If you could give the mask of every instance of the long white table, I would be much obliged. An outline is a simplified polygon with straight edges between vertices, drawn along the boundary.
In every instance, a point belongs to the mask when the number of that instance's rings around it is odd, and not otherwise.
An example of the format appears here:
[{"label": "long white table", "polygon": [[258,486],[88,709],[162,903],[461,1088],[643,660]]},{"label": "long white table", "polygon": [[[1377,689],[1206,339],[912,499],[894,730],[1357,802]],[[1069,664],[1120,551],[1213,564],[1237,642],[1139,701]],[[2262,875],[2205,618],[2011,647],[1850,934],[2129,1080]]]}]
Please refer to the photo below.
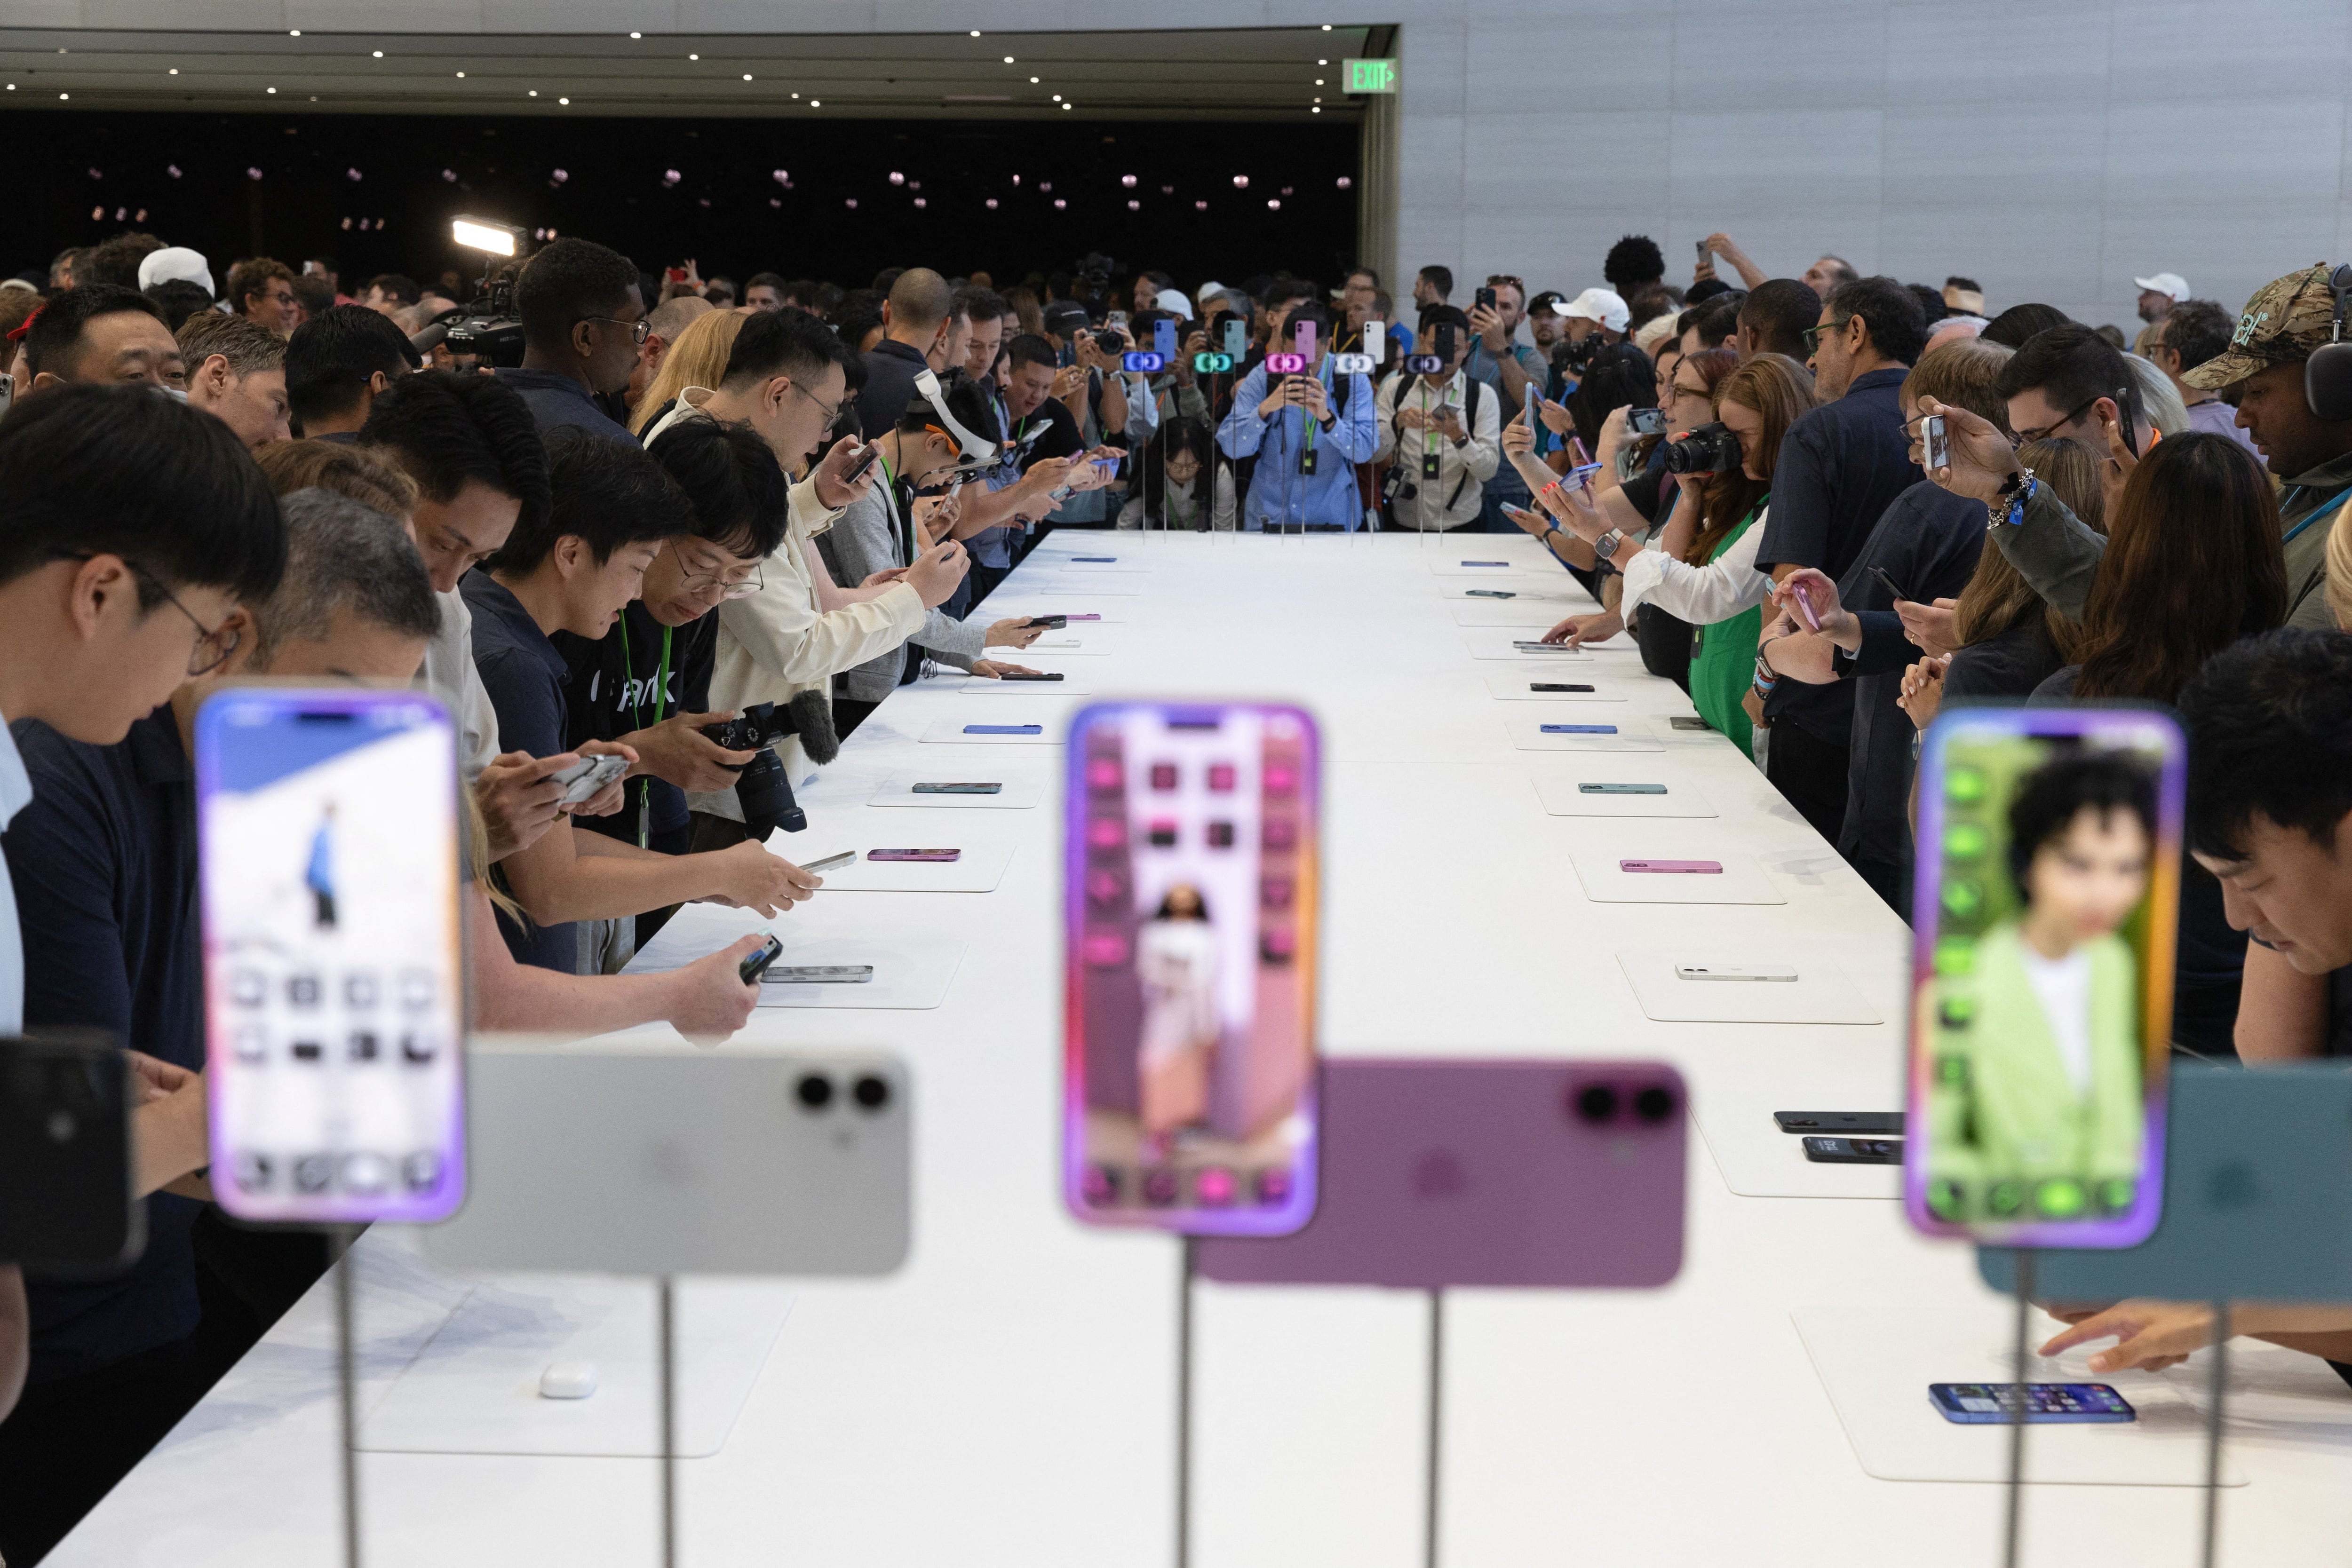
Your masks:
[{"label": "long white table", "polygon": [[[1475,580],[1433,572],[1433,559],[1511,559],[1530,596],[1571,586],[1528,539],[1489,538],[1063,535],[1049,538],[983,611],[1106,610],[1117,655],[1085,658],[1096,694],[1298,698],[1321,717],[1328,761],[1324,1050],[1333,1055],[1636,1056],[1674,1061],[1693,1087],[1687,1259],[1679,1281],[1660,1292],[1453,1292],[1445,1307],[1438,1557],[1445,1563],[1812,1564],[1829,1554],[1974,1567],[1997,1561],[2002,1488],[1879,1480],[1865,1473],[1790,1317],[1822,1303],[2005,1320],[1966,1250],[1908,1233],[1885,1172],[1806,1166],[1768,1124],[1770,1109],[1888,1109],[1897,1103],[1904,928],[1726,741],[1682,735],[1649,759],[1697,780],[1720,817],[1694,824],[1759,862],[1785,904],[1591,904],[1569,863],[1575,852],[1657,853],[1657,823],[1548,816],[1530,779],[1597,758],[1517,750],[1505,723],[1552,712],[1492,696],[1485,677],[1519,666],[1471,658],[1455,609]],[[1054,770],[1057,747],[922,744],[935,719],[992,723],[1066,712],[1084,698],[967,695],[941,679],[894,694],[803,797],[815,833],[856,815],[914,843],[955,829],[1015,834],[1018,847],[993,893],[825,894],[779,923],[785,937],[934,931],[967,945],[944,1005],[932,1011],[762,1010],[728,1051],[870,1043],[904,1053],[917,1095],[916,1241],[904,1271],[878,1282],[806,1282],[721,1451],[680,1465],[687,1563],[1159,1565],[1174,1560],[1180,1249],[1174,1239],[1084,1228],[1063,1213],[1055,1183],[1060,1030],[1056,793],[1029,811],[886,811],[866,804],[882,779],[920,765],[933,778]],[[1429,1302],[1412,1292],[1194,1286],[1192,1563],[1221,1568],[1402,1568],[1423,1562]],[[62,1568],[314,1565],[336,1560],[337,1457],[328,1291],[322,1282],[49,1559]],[[367,1453],[362,1466],[370,1563],[642,1564],[656,1561],[656,1467],[647,1459]],[[2231,1456],[2251,1483],[2223,1494],[2223,1552],[2231,1563],[2332,1561],[2352,1530],[2352,1395],[2331,1423],[2231,1422]],[[1885,1021],[1876,1025],[1657,1023],[1643,1015],[1616,953],[1667,947],[1771,952],[1842,969]],[[2027,1495],[2028,1562],[2192,1563],[2203,1494],[2185,1487],[2039,1485]],[[377,1400],[446,1310],[408,1241],[381,1227],[360,1245],[363,1399]],[[1633,724],[1688,707],[1627,649],[1571,667],[1633,685]],[[1149,563],[1119,574],[1055,563],[1073,552]],[[1099,593],[1045,597],[1048,579]]]}]

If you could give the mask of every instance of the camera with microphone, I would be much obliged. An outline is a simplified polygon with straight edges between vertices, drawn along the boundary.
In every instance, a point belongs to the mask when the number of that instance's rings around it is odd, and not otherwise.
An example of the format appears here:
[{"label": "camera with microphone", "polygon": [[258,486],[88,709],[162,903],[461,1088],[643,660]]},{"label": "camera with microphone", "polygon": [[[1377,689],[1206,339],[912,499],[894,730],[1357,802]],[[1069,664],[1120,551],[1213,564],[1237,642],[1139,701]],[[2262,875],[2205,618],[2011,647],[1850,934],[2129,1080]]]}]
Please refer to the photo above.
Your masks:
[{"label": "camera with microphone", "polygon": [[796,802],[786,770],[772,744],[788,737],[798,736],[810,759],[821,766],[832,761],[840,748],[828,699],[823,691],[810,690],[792,696],[781,711],[772,703],[749,704],[736,718],[703,727],[701,733],[723,749],[755,752],[751,761],[740,767],[736,793],[749,836],[761,841],[777,830],[797,833],[808,826],[805,814]]}]

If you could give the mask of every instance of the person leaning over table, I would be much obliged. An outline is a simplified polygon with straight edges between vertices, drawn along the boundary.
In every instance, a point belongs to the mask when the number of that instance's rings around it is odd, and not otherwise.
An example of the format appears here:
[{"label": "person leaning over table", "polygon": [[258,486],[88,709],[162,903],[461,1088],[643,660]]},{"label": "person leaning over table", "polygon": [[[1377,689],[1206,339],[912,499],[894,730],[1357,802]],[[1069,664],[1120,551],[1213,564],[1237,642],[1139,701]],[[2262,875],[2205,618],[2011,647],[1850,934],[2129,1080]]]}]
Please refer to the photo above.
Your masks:
[{"label": "person leaning over table", "polygon": [[[1626,535],[1607,523],[1580,488],[1557,479],[1537,492],[1537,501],[1624,574],[1623,605],[1654,602],[1701,629],[1691,665],[1691,698],[1707,723],[1752,755],[1751,727],[1740,702],[1758,674],[1757,639],[1772,581],[1754,564],[1782,436],[1813,403],[1810,377],[1786,357],[1762,354],[1734,368],[1715,387],[1714,412],[1738,447],[1738,468],[1675,476],[1680,494],[1667,525],[1643,549],[1625,552]],[[1524,452],[1530,437],[1516,423],[1504,438],[1507,448]]]}]

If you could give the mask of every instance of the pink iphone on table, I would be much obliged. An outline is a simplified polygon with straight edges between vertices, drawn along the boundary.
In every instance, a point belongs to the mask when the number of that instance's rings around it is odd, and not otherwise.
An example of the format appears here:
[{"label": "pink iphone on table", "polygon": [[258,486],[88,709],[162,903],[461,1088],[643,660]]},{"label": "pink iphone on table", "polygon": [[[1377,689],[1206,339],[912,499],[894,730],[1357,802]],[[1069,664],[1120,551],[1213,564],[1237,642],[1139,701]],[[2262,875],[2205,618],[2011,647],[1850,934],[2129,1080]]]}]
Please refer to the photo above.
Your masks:
[{"label": "pink iphone on table", "polygon": [[1316,1210],[1315,1016],[1319,842],[1319,744],[1314,722],[1302,709],[1274,704],[1133,703],[1090,705],[1075,716],[1066,750],[1065,1200],[1081,1220],[1216,1235],[1279,1235],[1297,1230]]},{"label": "pink iphone on table", "polygon": [[1723,868],[1719,862],[1693,860],[1620,860],[1620,872],[1630,873],[1660,873],[1721,874]]},{"label": "pink iphone on table", "polygon": [[961,850],[953,848],[939,849],[877,849],[867,852],[866,859],[870,862],[894,862],[945,863],[960,861]]}]

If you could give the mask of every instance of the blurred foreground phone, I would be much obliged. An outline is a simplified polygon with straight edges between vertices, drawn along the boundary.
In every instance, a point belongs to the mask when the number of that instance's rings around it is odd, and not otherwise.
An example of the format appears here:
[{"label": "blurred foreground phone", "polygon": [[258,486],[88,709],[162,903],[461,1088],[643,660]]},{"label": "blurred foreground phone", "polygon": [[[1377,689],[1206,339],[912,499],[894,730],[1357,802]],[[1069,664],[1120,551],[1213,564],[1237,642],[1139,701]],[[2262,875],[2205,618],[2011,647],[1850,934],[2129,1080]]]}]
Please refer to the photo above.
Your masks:
[{"label": "blurred foreground phone", "polygon": [[1801,1140],[1804,1157],[1811,1163],[1900,1166],[1904,1159],[1904,1143],[1898,1139],[1806,1136]]},{"label": "blurred foreground phone", "polygon": [[62,1031],[41,1038],[0,1038],[0,1263],[15,1262],[47,1274],[88,1275],[110,1273],[136,1260],[144,1248],[145,1207],[133,1197],[131,1139],[131,1080],[127,1059],[110,1036],[93,1032]]},{"label": "blurred foreground phone", "polygon": [[223,1209],[241,1219],[339,1223],[438,1220],[457,1208],[465,1194],[462,1086],[464,979],[458,904],[458,787],[453,723],[439,702],[417,691],[253,687],[222,691],[198,709],[194,729],[213,1189]]},{"label": "blurred foreground phone", "polygon": [[1223,327],[1223,351],[1237,367],[1245,359],[1248,347],[1248,330],[1245,323],[1239,315],[1227,318]]},{"label": "blurred foreground phone", "polygon": [[1065,868],[1066,1006],[1063,1168],[1066,1203],[1081,1220],[1210,1234],[1279,1235],[1298,1229],[1317,1206],[1316,1012],[1319,897],[1319,738],[1305,710],[1279,704],[1092,704],[1076,714],[1068,740]]},{"label": "blurred foreground phone", "polygon": [[1153,350],[1165,361],[1172,363],[1177,356],[1176,321],[1171,318],[1163,318],[1154,323]]},{"label": "blurred foreground phone", "polygon": [[2018,1424],[2021,1409],[2025,1424],[2063,1423],[2121,1424],[2136,1421],[2135,1408],[2110,1385],[2100,1384],[2031,1384],[2023,1385],[2022,1399],[2017,1384],[1931,1384],[1928,1390],[1931,1402],[1945,1420],[1958,1424]]},{"label": "blurred foreground phone", "polygon": [[1907,1215],[1922,1230],[2011,1246],[2135,1247],[2154,1230],[2162,1203],[2165,1103],[2179,877],[2186,743],[2174,717],[2152,707],[1965,708],[1942,714],[1925,736],[1919,773],[1912,1026],[1906,1124],[1913,1145],[1904,1180]]},{"label": "blurred foreground phone", "polygon": [[1901,1136],[1905,1130],[1905,1118],[1901,1112],[1853,1113],[1782,1111],[1772,1113],[1777,1128],[1786,1134],[1836,1134],[1872,1136]]},{"label": "blurred foreground phone", "polygon": [[885,1275],[904,1262],[910,1237],[910,1112],[908,1073],[895,1057],[864,1051],[811,1051],[782,1055],[670,1051],[623,1055],[485,1036],[472,1052],[468,1113],[477,1153],[467,1202],[456,1218],[425,1231],[425,1249],[436,1262],[458,1268],[597,1271],[646,1276],[685,1272]]},{"label": "blurred foreground phone", "polygon": [[1685,1091],[1674,1068],[1663,1062],[1331,1059],[1322,1068],[1323,1193],[1314,1218],[1297,1235],[1276,1239],[1215,1239],[1200,1243],[1196,1264],[1205,1277],[1232,1283],[1360,1284],[1425,1289],[1462,1286],[1572,1288],[1664,1286],[1682,1264],[1685,1166]]},{"label": "blurred foreground phone", "polygon": [[1386,359],[1385,325],[1380,318],[1367,319],[1362,329],[1360,352],[1378,365]]}]

